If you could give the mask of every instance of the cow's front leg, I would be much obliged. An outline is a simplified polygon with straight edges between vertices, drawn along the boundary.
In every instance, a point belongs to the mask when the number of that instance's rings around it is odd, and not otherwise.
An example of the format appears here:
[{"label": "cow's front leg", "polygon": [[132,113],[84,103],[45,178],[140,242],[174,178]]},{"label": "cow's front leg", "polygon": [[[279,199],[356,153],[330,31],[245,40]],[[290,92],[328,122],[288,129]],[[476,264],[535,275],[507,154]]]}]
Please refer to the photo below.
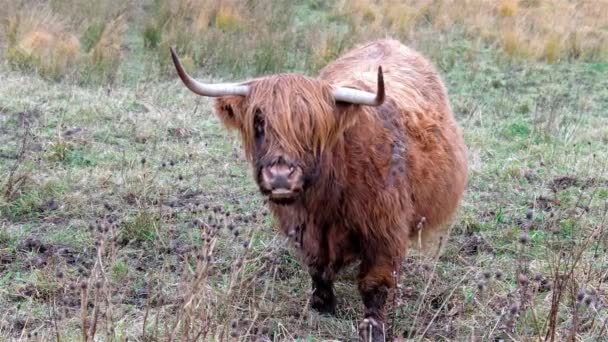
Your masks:
[{"label": "cow's front leg", "polygon": [[311,228],[305,229],[307,225],[301,224],[293,224],[286,232],[288,237],[291,239],[301,261],[307,265],[312,282],[312,292],[310,300],[310,307],[320,313],[335,314],[336,300],[333,287],[333,274],[329,265],[327,253],[326,249],[321,248],[321,244],[324,240],[324,236],[319,234],[319,230]]},{"label": "cow's front leg", "polygon": [[384,310],[386,301],[390,290],[394,287],[394,280],[392,275],[394,267],[393,261],[391,257],[380,255],[370,255],[366,260],[362,260],[361,266],[358,278],[358,284],[359,290],[364,306],[364,316],[362,321],[359,326],[359,336],[362,341],[372,341],[374,342],[385,341],[385,335],[386,331]]},{"label": "cow's front leg", "polygon": [[308,229],[302,233],[302,249],[311,278],[312,284],[312,292],[310,300],[310,304],[311,308],[321,313],[330,314],[335,314],[336,304],[337,302],[334,291],[334,282],[335,276],[340,270],[345,265],[352,261],[353,257],[351,250],[349,233],[346,230],[337,228],[333,226],[327,226],[322,229]]},{"label": "cow's front leg", "polygon": [[310,272],[312,283],[312,289],[313,291],[311,297],[310,304],[312,308],[320,313],[335,315],[336,300],[333,283],[333,276],[322,267],[318,267],[312,266]]}]

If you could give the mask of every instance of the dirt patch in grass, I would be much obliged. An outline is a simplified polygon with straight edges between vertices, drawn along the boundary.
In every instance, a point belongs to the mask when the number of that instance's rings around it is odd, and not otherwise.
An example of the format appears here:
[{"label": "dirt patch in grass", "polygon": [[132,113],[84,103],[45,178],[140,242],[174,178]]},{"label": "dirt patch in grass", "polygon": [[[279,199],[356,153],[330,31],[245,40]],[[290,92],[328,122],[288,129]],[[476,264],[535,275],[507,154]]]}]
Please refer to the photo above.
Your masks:
[{"label": "dirt patch in grass", "polygon": [[574,177],[568,176],[558,176],[553,179],[551,185],[551,189],[555,192],[557,191],[566,189],[573,186],[577,186],[580,184],[580,180]]}]

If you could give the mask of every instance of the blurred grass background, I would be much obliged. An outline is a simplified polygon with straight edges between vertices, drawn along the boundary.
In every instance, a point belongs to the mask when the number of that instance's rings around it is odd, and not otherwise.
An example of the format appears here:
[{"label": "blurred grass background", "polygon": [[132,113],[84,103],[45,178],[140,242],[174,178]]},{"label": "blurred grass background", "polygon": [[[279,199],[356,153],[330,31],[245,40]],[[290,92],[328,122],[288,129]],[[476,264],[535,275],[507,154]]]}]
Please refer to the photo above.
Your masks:
[{"label": "blurred grass background", "polygon": [[443,49],[454,44],[466,44],[470,50],[488,47],[498,50],[508,60],[529,60],[557,63],[575,60],[602,61],[608,57],[608,4],[605,0],[583,1],[557,0],[394,0],[378,1],[368,0],[296,1],[280,0],[258,1],[232,0],[145,0],[113,1],[55,0],[45,1],[25,0],[11,1],[3,0],[0,37],[3,55],[11,67],[34,71],[45,78],[56,79],[66,78],[78,83],[94,83],[121,82],[173,76],[167,47],[176,46],[188,69],[226,78],[234,78],[286,71],[313,73],[354,44],[389,35],[399,39],[437,60],[441,58]]}]

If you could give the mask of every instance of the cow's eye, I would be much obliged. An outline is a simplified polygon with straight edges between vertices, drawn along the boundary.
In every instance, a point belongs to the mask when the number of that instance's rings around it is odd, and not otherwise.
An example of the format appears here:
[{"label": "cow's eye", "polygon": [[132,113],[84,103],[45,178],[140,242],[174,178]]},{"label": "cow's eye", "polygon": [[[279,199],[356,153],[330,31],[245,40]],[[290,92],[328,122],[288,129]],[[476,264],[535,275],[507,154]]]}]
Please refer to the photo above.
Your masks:
[{"label": "cow's eye", "polygon": [[264,119],[260,110],[257,110],[255,114],[254,121],[254,126],[255,138],[259,138],[263,137],[264,133]]}]

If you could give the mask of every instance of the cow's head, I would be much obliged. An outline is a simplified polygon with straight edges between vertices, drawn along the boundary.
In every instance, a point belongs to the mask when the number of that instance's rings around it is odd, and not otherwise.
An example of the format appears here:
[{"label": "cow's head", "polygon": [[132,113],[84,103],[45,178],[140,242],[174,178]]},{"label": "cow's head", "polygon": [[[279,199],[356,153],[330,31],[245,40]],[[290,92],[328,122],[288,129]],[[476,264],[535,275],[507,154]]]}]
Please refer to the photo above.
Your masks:
[{"label": "cow's head", "polygon": [[350,88],[337,87],[320,80],[293,74],[281,74],[264,77],[241,83],[204,84],[191,78],[184,70],[173,48],[171,54],[178,74],[188,89],[199,95],[216,98],[215,111],[225,127],[239,130],[247,157],[254,167],[255,178],[261,192],[273,202],[281,204],[292,204],[314,180],[318,172],[319,159],[325,150],[334,144],[341,131],[348,125],[351,115],[345,115],[346,109],[350,104],[357,105],[377,106],[383,103],[385,96],[382,70],[379,66],[377,77],[377,94]]}]

